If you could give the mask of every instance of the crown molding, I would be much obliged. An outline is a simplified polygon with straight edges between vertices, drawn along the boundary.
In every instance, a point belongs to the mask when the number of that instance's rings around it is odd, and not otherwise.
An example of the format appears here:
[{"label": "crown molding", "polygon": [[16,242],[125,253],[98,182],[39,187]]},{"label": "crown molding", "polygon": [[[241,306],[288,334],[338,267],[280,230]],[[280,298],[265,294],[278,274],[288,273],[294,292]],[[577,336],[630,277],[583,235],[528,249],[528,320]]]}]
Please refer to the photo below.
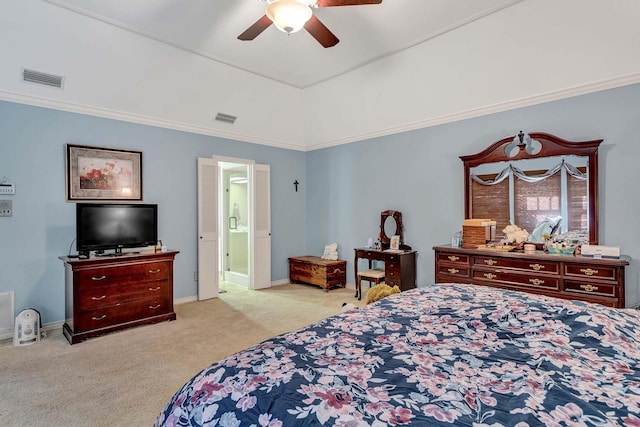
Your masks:
[{"label": "crown molding", "polygon": [[390,135],[449,123],[481,116],[535,105],[615,88],[640,83],[640,72],[629,75],[582,85],[518,99],[444,115],[419,121],[412,122],[367,133],[363,133],[307,146],[305,151],[311,151],[345,144],[358,141],[386,136]]},{"label": "crown molding", "polygon": [[425,128],[486,115],[544,103],[615,88],[640,83],[640,72],[620,77],[572,87],[547,93],[504,102],[422,120],[370,132],[351,135],[346,137],[304,146],[299,145],[284,141],[258,137],[241,133],[227,132],[193,125],[186,123],[156,118],[125,112],[67,102],[58,101],[46,98],[0,90],[0,100],[63,111],[157,127],[216,137],[297,151],[312,151],[364,140]]},{"label": "crown molding", "polygon": [[0,100],[62,111],[87,115],[162,128],[222,138],[231,140],[299,151],[306,151],[305,147],[278,140],[258,137],[246,134],[222,131],[180,122],[146,116],[98,107],[54,100],[47,98],[21,94],[13,92],[0,90]]}]

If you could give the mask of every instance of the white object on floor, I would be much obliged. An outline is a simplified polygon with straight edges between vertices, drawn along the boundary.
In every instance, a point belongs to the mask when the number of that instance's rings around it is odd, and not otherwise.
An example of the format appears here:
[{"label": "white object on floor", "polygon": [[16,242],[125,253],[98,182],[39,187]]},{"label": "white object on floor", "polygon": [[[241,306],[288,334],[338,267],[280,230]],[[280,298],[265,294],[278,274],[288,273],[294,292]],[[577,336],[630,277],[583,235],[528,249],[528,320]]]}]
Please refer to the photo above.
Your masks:
[{"label": "white object on floor", "polygon": [[15,320],[15,328],[13,340],[13,346],[23,346],[32,344],[40,341],[40,317],[38,311],[31,309],[25,309],[19,313]]}]

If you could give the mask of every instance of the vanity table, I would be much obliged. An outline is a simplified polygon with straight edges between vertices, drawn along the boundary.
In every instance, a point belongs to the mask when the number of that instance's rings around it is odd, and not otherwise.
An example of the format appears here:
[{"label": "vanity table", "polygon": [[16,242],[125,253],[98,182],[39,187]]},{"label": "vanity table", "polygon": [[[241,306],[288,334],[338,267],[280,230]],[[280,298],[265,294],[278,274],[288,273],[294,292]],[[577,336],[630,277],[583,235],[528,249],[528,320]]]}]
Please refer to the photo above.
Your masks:
[{"label": "vanity table", "polygon": [[[390,286],[398,286],[401,291],[407,290],[416,287],[416,251],[404,244],[404,239],[402,217],[401,211],[388,210],[381,213],[380,234],[381,249],[367,248],[355,248],[354,268],[355,280],[356,284],[358,281],[358,264],[360,259],[368,259],[368,268],[371,269],[373,261],[384,261],[385,283]],[[394,235],[400,236],[400,241],[399,248],[395,250],[390,249],[391,237]]]},{"label": "vanity table", "polygon": [[372,261],[384,261],[385,283],[392,287],[397,285],[402,292],[416,287],[416,251],[412,250],[406,250],[399,252],[386,252],[383,250],[377,250],[369,248],[355,248],[354,270],[357,284],[358,263],[359,259],[368,259],[368,269],[372,269]]},{"label": "vanity table", "polygon": [[[557,232],[569,237],[571,244],[589,243],[596,246],[599,240],[598,195],[598,148],[602,140],[582,141],[568,141],[553,135],[539,132],[526,135],[521,131],[518,135],[505,138],[492,144],[479,153],[460,157],[464,164],[464,218],[490,218],[497,221],[498,233],[507,225],[514,224],[529,231],[531,239],[535,239],[533,231],[546,218],[560,218],[561,229]],[[435,258],[435,282],[467,283],[535,293],[555,297],[593,302],[616,308],[625,307],[625,269],[631,258],[622,255],[619,259],[601,259],[572,255],[549,254],[542,250],[544,242],[536,240],[537,250],[530,252],[515,252],[485,245],[465,247],[433,246]]]}]

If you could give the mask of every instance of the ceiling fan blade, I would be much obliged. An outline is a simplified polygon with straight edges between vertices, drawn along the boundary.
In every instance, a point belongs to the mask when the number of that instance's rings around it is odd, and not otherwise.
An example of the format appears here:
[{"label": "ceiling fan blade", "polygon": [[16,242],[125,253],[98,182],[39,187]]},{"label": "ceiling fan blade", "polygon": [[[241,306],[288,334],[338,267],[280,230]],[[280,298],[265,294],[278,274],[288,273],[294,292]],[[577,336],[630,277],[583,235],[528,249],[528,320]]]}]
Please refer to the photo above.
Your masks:
[{"label": "ceiling fan blade", "polygon": [[382,3],[382,0],[318,0],[317,7],[327,7],[342,6],[363,5],[374,4],[378,4]]},{"label": "ceiling fan blade", "polygon": [[236,38],[240,40],[253,40],[267,28],[272,24],[272,21],[265,15],[262,17]]},{"label": "ceiling fan blade", "polygon": [[336,45],[340,41],[315,15],[311,15],[313,16],[306,22],[304,26],[305,30],[315,38],[323,47],[328,48]]}]

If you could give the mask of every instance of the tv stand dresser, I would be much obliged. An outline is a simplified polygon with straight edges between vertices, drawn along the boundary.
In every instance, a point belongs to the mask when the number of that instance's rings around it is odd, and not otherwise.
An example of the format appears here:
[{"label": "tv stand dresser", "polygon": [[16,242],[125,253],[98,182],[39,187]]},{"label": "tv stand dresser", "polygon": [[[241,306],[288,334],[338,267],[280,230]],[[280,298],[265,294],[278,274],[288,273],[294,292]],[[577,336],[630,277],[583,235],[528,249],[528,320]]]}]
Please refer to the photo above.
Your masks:
[{"label": "tv stand dresser", "polygon": [[548,254],[540,250],[531,253],[511,252],[452,247],[448,246],[434,246],[435,256],[435,283],[467,283],[535,293],[555,297],[599,303],[610,307],[625,308],[625,266],[629,264],[630,257],[622,256],[618,259],[597,259],[580,256]]},{"label": "tv stand dresser", "polygon": [[63,326],[63,333],[67,340],[72,344],[113,331],[139,325],[177,319],[173,307],[173,262],[178,250],[154,253],[126,254],[119,256],[106,256],[84,259],[59,257],[65,264],[65,322]]}]

